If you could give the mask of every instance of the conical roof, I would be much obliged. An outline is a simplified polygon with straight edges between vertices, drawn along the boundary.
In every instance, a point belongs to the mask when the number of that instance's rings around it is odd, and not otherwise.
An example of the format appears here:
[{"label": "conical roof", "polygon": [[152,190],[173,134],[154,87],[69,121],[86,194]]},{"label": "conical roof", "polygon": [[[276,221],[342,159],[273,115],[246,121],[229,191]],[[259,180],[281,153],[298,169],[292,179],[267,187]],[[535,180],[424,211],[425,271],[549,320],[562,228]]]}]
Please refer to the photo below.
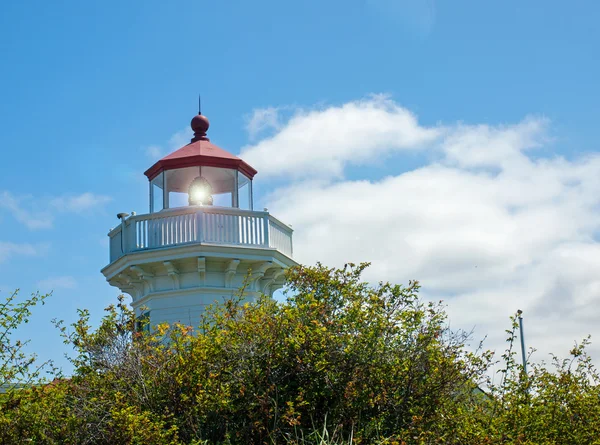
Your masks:
[{"label": "conical roof", "polygon": [[211,143],[206,136],[206,132],[209,127],[208,119],[204,116],[199,114],[192,119],[191,125],[194,132],[194,137],[190,143],[169,154],[158,161],[144,173],[150,181],[163,171],[188,167],[203,166],[234,169],[240,171],[249,178],[252,179],[257,172],[254,168],[238,157]]}]

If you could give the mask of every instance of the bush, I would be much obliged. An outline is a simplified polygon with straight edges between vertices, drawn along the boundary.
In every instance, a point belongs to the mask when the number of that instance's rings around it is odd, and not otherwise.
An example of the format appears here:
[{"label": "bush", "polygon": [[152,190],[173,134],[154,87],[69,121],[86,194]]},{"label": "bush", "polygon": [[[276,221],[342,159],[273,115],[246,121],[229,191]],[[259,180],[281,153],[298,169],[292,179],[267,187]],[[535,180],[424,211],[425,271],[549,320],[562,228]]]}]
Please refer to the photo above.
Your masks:
[{"label": "bush", "polygon": [[59,324],[66,341],[75,348],[74,376],[13,394],[10,403],[1,402],[0,443],[20,443],[25,437],[36,443],[127,444],[370,443],[393,444],[593,444],[600,435],[600,398],[597,373],[585,351],[586,342],[573,350],[573,361],[555,361],[556,371],[534,364],[528,377],[514,359],[515,320],[504,359],[503,382],[496,387],[488,383],[484,394],[477,385],[485,381],[493,355],[489,352],[469,353],[464,350],[467,333],[448,331],[442,305],[418,300],[418,282],[405,287],[382,282],[374,287],[360,281],[365,265],[349,265],[340,270],[319,266],[294,268],[288,272],[289,295],[283,304],[266,297],[250,304],[238,298],[209,307],[198,329],[177,325],[137,331],[134,315],[120,298],[119,305],[109,307],[99,329],[90,328],[87,312],[82,311],[71,332]]}]

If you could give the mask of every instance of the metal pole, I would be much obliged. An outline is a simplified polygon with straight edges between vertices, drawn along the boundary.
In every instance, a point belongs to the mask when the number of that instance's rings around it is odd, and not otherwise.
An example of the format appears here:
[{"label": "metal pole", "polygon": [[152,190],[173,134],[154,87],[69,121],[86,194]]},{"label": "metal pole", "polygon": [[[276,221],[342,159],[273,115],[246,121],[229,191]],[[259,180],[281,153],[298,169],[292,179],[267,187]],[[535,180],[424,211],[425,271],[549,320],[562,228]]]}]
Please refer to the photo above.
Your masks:
[{"label": "metal pole", "polygon": [[253,182],[250,178],[249,183],[249,205],[251,212],[253,209]]},{"label": "metal pole", "polygon": [[170,205],[169,202],[169,193],[167,189],[168,186],[167,181],[167,171],[163,171],[161,174],[163,175],[162,179],[163,187],[163,210],[164,210],[168,209]]},{"label": "metal pole", "polygon": [[232,207],[235,208],[239,208],[239,173],[236,169],[234,176],[234,185],[232,193]]},{"label": "metal pole", "polygon": [[527,364],[525,352],[525,344],[523,330],[523,323],[522,312],[523,311],[519,310],[517,311],[519,322],[520,331],[521,349],[522,353],[523,369],[526,376],[527,374]]}]

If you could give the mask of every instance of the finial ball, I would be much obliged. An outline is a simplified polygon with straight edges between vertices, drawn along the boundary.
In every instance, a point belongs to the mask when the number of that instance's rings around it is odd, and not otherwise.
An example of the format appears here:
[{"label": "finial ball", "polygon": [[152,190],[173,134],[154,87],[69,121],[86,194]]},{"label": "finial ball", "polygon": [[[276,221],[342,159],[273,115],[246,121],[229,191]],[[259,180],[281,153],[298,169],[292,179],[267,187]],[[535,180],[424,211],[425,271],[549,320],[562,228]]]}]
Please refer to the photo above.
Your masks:
[{"label": "finial ball", "polygon": [[205,116],[198,114],[192,118],[191,123],[191,127],[195,134],[202,135],[206,134],[210,125],[209,120]]}]

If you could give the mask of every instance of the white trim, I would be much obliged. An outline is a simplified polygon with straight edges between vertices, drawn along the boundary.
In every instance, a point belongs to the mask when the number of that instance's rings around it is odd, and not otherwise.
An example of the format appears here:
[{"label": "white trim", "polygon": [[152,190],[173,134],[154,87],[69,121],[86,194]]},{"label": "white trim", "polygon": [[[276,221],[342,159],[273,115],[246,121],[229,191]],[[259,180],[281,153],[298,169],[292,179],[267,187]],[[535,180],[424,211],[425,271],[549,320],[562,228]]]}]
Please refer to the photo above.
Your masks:
[{"label": "white trim", "polygon": [[195,243],[191,244],[165,247],[161,248],[144,250],[125,254],[102,269],[101,271],[109,280],[118,273],[133,265],[138,265],[149,264],[161,261],[169,261],[187,258],[191,256],[202,256],[207,258],[214,258],[227,259],[236,258],[242,260],[250,260],[257,261],[269,259],[282,267],[290,267],[298,264],[291,258],[273,248],[258,248],[250,246],[227,246],[203,243]]}]

